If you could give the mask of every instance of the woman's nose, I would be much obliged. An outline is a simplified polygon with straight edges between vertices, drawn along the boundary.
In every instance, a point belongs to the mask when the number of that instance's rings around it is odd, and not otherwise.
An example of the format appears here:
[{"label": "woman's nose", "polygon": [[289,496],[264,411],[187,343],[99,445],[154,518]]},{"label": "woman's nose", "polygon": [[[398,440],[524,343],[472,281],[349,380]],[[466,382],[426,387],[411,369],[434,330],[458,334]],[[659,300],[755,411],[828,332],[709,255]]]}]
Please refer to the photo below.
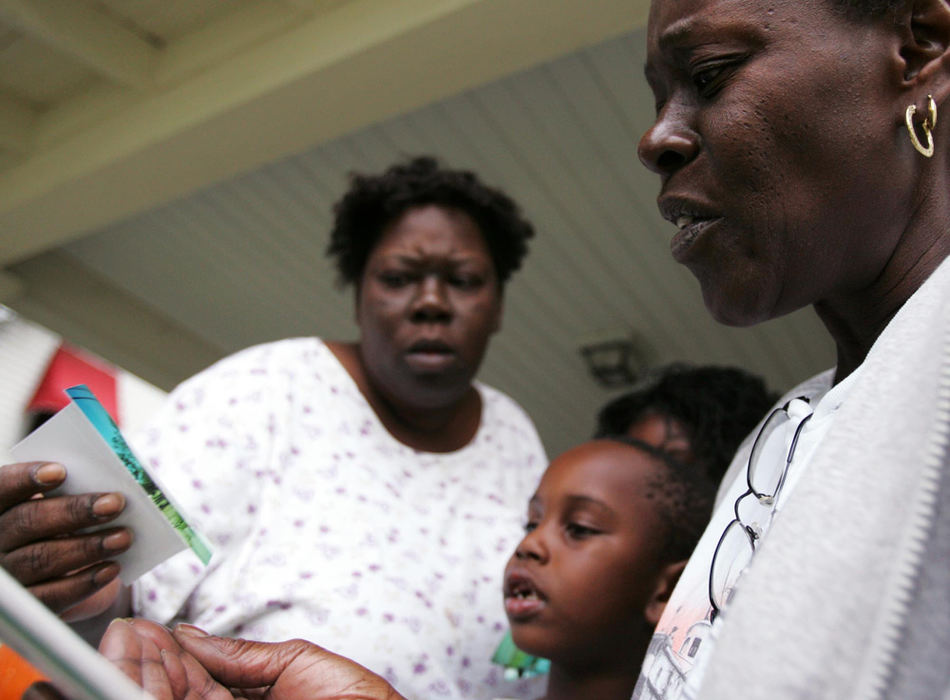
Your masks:
[{"label": "woman's nose", "polygon": [[659,114],[655,123],[642,137],[639,143],[638,152],[640,160],[648,169],[666,178],[694,159],[699,151],[700,141],[698,134],[687,124],[683,110],[672,105],[667,105]]},{"label": "woman's nose", "polygon": [[449,321],[452,315],[445,282],[436,275],[427,275],[421,279],[416,297],[413,301],[412,312],[412,319],[421,322],[432,321]]}]

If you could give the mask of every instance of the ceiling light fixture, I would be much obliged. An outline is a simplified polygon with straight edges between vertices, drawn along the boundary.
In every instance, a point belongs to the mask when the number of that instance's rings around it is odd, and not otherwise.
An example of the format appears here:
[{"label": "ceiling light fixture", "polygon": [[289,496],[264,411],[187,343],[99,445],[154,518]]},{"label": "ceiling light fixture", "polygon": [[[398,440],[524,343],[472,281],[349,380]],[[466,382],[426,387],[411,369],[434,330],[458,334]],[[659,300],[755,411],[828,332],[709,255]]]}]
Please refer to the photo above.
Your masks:
[{"label": "ceiling light fixture", "polygon": [[606,388],[616,388],[626,386],[636,382],[644,366],[643,362],[634,342],[628,338],[599,341],[581,346],[580,353],[592,377],[602,386]]}]

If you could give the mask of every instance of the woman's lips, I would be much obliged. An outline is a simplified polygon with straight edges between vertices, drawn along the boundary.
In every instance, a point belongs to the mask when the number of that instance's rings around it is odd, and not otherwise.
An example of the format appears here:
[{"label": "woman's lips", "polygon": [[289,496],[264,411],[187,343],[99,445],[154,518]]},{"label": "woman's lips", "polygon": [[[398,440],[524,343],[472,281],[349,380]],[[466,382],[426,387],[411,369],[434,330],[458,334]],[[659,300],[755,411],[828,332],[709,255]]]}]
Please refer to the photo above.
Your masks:
[{"label": "woman's lips", "polygon": [[682,216],[677,218],[675,222],[679,230],[673,237],[670,244],[672,256],[678,262],[682,263],[688,258],[689,252],[698,239],[712,226],[720,220],[716,218],[708,218],[688,216]]},{"label": "woman's lips", "polygon": [[662,217],[675,225],[678,230],[671,240],[671,251],[674,259],[681,263],[685,261],[697,240],[706,233],[708,229],[721,219],[715,208],[703,199],[668,192],[658,197],[658,206]]},{"label": "woman's lips", "polygon": [[440,341],[420,341],[410,346],[406,356],[410,365],[420,370],[427,371],[441,370],[454,364],[456,355],[450,345]]}]

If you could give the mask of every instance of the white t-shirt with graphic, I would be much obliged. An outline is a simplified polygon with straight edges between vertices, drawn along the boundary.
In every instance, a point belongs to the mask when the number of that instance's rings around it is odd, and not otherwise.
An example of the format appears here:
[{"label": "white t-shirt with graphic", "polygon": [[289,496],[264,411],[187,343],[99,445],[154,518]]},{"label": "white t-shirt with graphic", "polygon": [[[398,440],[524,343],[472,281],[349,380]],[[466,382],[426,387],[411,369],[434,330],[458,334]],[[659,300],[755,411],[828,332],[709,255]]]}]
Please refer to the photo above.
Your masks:
[{"label": "white t-shirt with graphic", "polygon": [[207,570],[187,551],[153,570],[134,586],[135,614],[163,622],[186,621],[214,633],[270,641],[304,638],[349,657],[386,677],[403,694],[412,698],[536,697],[544,682],[508,684],[489,660],[506,627],[501,591],[504,564],[521,537],[525,506],[547,462],[531,419],[508,396],[478,384],[483,403],[482,423],[470,445],[450,454],[418,452],[395,440],[383,427],[349,375],[320,340],[305,337],[253,347],[220,362],[175,390],[154,424],[140,435],[134,447],[216,551]]},{"label": "white t-shirt with graphic", "polygon": [[[728,605],[710,622],[712,610],[709,600],[709,576],[713,554],[726,526],[735,518],[735,502],[748,488],[746,469],[753,441],[749,439],[735,457],[720,491],[720,499],[709,524],[692,555],[666,607],[649,646],[633,696],[633,700],[689,700],[696,698],[706,665],[712,655],[718,630],[728,622]],[[810,401],[812,415],[802,427],[794,454],[769,522],[764,523],[763,540],[768,536],[768,524],[781,516],[781,510],[792,495],[815,450],[833,422],[838,408],[843,404],[860,368],[829,390],[830,373],[826,373],[804,387],[802,392]],[[786,456],[801,416],[771,434],[769,439],[783,442],[767,452]],[[733,586],[733,593],[742,591],[742,575]]]}]

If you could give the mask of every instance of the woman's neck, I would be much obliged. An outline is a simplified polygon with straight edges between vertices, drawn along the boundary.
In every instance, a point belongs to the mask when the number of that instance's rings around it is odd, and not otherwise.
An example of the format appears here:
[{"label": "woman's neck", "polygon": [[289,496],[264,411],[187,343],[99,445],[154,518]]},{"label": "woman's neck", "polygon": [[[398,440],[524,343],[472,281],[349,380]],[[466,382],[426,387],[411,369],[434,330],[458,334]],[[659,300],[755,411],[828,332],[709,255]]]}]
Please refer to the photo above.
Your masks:
[{"label": "woman's neck", "polygon": [[478,392],[473,386],[457,401],[450,405],[437,407],[416,407],[387,398],[372,385],[362,360],[357,344],[327,340],[326,345],[354,381],[362,394],[387,431],[398,441],[419,451],[442,453],[455,451],[465,446],[474,438],[481,421],[482,402]]},{"label": "woman's neck", "polygon": [[863,362],[874,343],[900,309],[950,254],[950,235],[927,236],[908,231],[878,279],[858,292],[819,302],[814,305],[816,312],[835,341],[837,353],[837,367],[834,380],[836,384],[845,378]]}]

